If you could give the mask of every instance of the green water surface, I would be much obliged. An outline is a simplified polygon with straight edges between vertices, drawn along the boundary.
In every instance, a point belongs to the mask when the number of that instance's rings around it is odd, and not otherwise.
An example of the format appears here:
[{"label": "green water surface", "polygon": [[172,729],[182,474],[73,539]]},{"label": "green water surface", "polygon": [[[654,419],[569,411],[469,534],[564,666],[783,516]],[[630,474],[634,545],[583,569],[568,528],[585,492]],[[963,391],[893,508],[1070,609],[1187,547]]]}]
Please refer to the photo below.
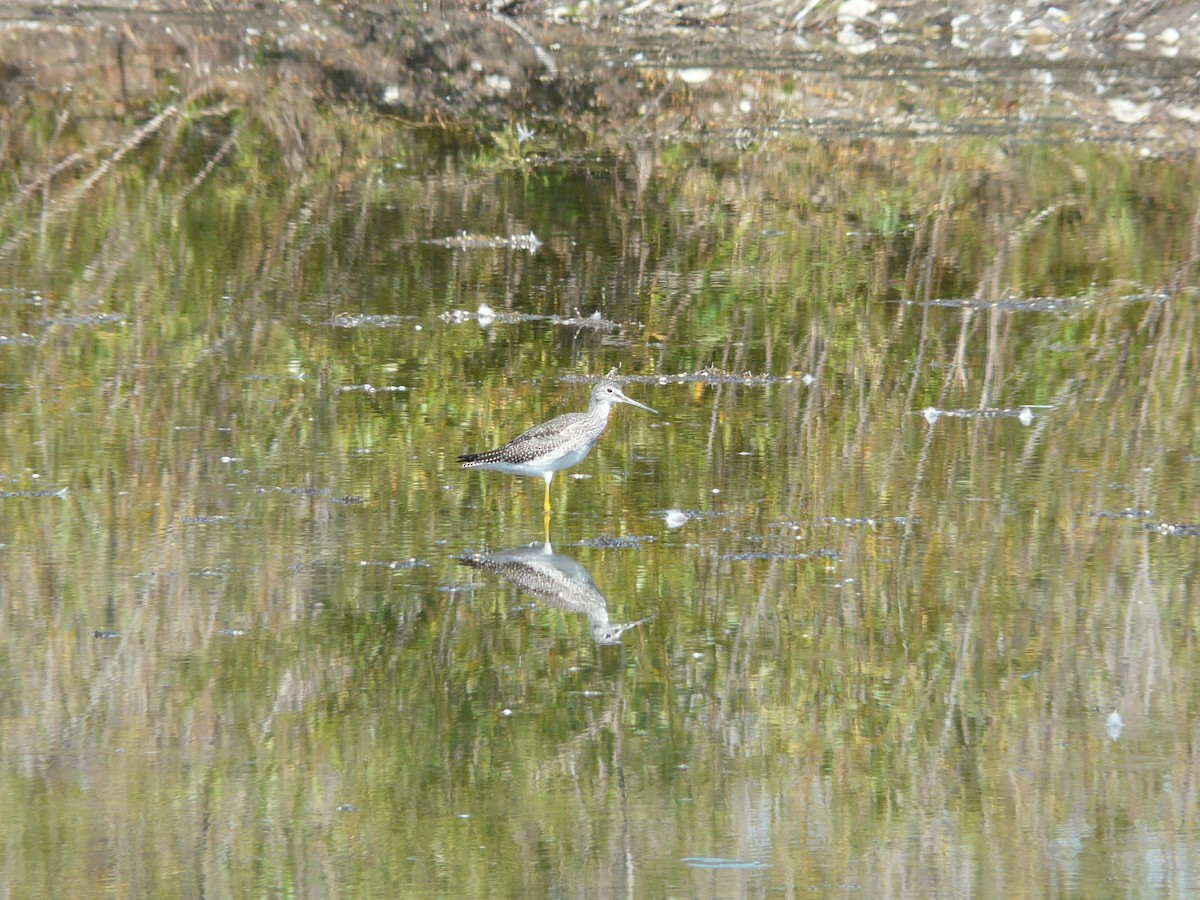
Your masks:
[{"label": "green water surface", "polygon": [[[679,140],[627,155],[556,148],[553,133],[507,160],[469,137],[390,126],[390,151],[298,178],[246,133],[223,164],[194,181],[218,137],[196,131],[146,142],[71,202],[5,187],[0,285],[0,891],[11,896],[565,896],[582,897],[1187,895],[1198,888],[1200,641],[1200,443],[1196,274],[1200,177],[1193,160],[1146,158],[1121,145],[1006,145],[990,140],[819,142],[793,137],[750,148]],[[618,366],[629,394],[661,415],[619,406],[595,451],[553,483],[553,549],[583,569],[612,623],[646,619],[611,645],[594,642],[587,617],[460,559],[543,540],[541,481],[460,469],[455,458],[586,403],[589,380]],[[536,251],[508,240],[533,233]]]}]

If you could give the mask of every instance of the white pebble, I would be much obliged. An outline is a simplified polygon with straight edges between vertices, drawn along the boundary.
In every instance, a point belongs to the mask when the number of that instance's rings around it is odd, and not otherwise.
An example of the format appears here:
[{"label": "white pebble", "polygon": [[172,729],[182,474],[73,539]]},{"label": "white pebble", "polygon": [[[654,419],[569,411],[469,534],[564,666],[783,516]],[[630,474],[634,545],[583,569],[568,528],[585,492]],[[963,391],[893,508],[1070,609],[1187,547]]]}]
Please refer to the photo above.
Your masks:
[{"label": "white pebble", "polygon": [[1200,124],[1200,108],[1194,107],[1188,107],[1180,105],[1173,105],[1167,108],[1167,112],[1173,117],[1196,124]]},{"label": "white pebble", "polygon": [[1125,98],[1113,98],[1108,101],[1108,109],[1111,116],[1123,124],[1134,124],[1141,121],[1148,116],[1152,108],[1152,103],[1138,103]]},{"label": "white pebble", "polygon": [[846,22],[836,36],[837,42],[848,52],[856,55],[860,55],[872,52],[877,48],[878,42],[867,38],[858,32],[852,24]]},{"label": "white pebble", "polygon": [[502,74],[494,73],[490,73],[484,77],[485,83],[496,92],[502,94],[506,94],[512,90],[512,83],[510,79]]},{"label": "white pebble", "polygon": [[677,69],[675,73],[682,81],[688,84],[698,84],[703,83],[710,79],[714,74],[713,69],[701,67]]},{"label": "white pebble", "polygon": [[839,23],[850,22],[866,18],[876,11],[878,5],[872,0],[843,0],[837,11],[837,19]]}]

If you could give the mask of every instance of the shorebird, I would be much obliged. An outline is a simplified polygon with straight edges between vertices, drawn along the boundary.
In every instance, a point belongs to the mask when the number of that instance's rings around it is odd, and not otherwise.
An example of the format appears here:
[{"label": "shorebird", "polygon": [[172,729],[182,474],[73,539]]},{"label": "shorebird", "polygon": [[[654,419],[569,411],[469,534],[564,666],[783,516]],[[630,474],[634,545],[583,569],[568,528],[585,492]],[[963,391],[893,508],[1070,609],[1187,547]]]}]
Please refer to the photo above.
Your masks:
[{"label": "shorebird", "polygon": [[555,473],[578,464],[586,457],[605,429],[612,406],[618,403],[626,403],[657,415],[655,410],[626,396],[618,383],[610,377],[597,383],[591,391],[587,412],[564,414],[531,428],[499,448],[484,452],[463,454],[457,458],[464,469],[477,468],[530,477],[542,477],[545,482],[545,512],[548,517],[551,511],[550,485]]}]

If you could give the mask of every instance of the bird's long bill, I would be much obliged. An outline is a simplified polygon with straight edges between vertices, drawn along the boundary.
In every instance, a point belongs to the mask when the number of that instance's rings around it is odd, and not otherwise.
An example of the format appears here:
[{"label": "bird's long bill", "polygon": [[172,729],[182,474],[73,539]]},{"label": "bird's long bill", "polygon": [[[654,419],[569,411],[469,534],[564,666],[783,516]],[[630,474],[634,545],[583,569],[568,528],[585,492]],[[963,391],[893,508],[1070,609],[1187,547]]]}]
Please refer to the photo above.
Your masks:
[{"label": "bird's long bill", "polygon": [[642,624],[651,621],[654,617],[653,615],[631,622],[615,626],[615,637],[619,638],[624,632]]},{"label": "bird's long bill", "polygon": [[654,409],[646,405],[632,399],[619,390],[616,390],[617,401],[626,403],[647,411],[658,416],[658,412]]}]

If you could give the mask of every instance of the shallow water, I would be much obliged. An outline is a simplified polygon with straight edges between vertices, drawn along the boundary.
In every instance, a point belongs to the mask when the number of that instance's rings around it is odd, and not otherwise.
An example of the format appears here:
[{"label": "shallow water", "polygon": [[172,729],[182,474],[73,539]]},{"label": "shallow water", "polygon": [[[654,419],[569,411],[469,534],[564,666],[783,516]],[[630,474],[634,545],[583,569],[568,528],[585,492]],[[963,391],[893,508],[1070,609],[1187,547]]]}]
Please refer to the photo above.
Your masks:
[{"label": "shallow water", "polygon": [[[2,882],[15,895],[335,894],[747,896],[802,892],[900,895],[1191,894],[1200,875],[1195,823],[1197,666],[1198,496],[1195,165],[1114,146],[1005,146],[984,141],[821,143],[781,139],[755,151],[685,142],[627,157],[555,159],[551,148],[499,162],[467,141],[412,135],[367,178],[289,186],[286,172],[222,170],[190,192],[157,178],[154,152],[123,166],[100,190],[9,247],[0,263],[0,827]],[[614,367],[658,417],[621,405],[592,455],[554,481],[551,541],[591,612],[565,606],[463,561],[543,541],[542,482],[458,468],[456,455],[493,446],[536,422],[585,405],[589,382]],[[596,602],[612,624],[642,621],[610,643],[595,641]]]}]

